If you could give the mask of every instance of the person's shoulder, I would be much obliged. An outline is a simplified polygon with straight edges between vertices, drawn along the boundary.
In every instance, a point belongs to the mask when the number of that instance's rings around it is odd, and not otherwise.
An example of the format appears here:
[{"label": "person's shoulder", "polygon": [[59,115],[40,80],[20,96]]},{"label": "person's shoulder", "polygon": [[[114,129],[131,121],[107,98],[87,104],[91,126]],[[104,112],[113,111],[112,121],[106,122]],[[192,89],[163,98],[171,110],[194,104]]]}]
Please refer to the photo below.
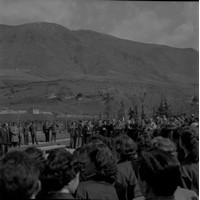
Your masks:
[{"label": "person's shoulder", "polygon": [[190,190],[183,188],[178,187],[175,192],[174,195],[176,200],[197,200],[199,199],[198,196],[195,191]]}]

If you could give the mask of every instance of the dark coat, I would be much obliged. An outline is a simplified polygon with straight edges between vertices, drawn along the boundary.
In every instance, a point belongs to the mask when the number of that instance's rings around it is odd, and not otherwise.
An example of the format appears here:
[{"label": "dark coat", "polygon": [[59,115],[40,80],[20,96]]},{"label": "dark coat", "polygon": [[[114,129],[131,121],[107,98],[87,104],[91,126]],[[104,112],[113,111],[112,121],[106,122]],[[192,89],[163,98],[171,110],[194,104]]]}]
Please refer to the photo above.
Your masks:
[{"label": "dark coat", "polygon": [[76,198],[80,199],[95,200],[93,199],[104,200],[118,200],[117,192],[116,191],[114,185],[113,185],[102,180],[103,181],[98,181],[91,179],[90,180],[84,181],[80,183],[77,189],[76,194]]},{"label": "dark coat", "polygon": [[70,193],[66,193],[54,192],[49,192],[49,193],[43,196],[42,199],[61,199],[70,200],[75,199]]},{"label": "dark coat", "polygon": [[10,142],[9,130],[7,128],[3,127],[0,129],[0,144],[9,144]]},{"label": "dark coat", "polygon": [[181,173],[182,185],[180,185],[184,188],[195,191],[198,195],[199,193],[199,162],[194,162],[191,155],[188,155],[185,159],[181,165]]},{"label": "dark coat", "polygon": [[120,183],[126,187],[127,189],[127,199],[132,199],[136,197],[142,196],[138,182],[137,178],[133,169],[132,165],[130,161],[125,161],[127,162],[118,163],[117,168],[118,169],[117,173],[116,182]]}]

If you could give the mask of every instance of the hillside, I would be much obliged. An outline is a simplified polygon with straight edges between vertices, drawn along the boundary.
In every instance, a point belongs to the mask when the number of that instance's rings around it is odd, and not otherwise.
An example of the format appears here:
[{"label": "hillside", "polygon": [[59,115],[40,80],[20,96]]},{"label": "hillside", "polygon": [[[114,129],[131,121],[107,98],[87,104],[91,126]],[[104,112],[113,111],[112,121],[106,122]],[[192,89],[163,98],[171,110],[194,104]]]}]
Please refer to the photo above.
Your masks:
[{"label": "hillside", "polygon": [[[16,26],[0,25],[0,105],[5,106],[18,108],[39,107],[50,109],[60,112],[64,109],[66,112],[93,113],[98,113],[103,112],[103,104],[101,91],[106,89],[113,88],[112,92],[115,100],[114,106],[118,105],[119,101],[123,98],[129,106],[133,95],[136,102],[139,102],[139,97],[146,91],[148,92],[146,103],[152,105],[157,103],[162,95],[166,96],[170,102],[177,106],[175,100],[188,98],[192,95],[198,95],[198,52],[193,49],[183,49],[160,45],[148,44],[125,40],[88,30],[81,30],[73,31],[57,24],[41,22]],[[49,102],[47,97],[53,93],[59,94],[61,101],[57,102]],[[70,96],[76,96],[78,92],[86,95],[82,102],[78,102],[72,99],[68,100]],[[88,93],[92,96],[87,97]]]}]

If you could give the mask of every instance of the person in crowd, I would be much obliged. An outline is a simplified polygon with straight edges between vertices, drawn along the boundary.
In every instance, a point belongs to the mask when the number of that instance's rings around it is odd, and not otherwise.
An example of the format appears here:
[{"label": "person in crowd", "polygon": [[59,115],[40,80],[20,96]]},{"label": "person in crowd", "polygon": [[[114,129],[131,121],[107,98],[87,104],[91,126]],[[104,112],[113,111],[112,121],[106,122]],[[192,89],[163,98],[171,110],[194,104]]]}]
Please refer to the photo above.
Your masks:
[{"label": "person in crowd", "polygon": [[132,125],[131,120],[127,120],[127,122],[125,126],[125,131],[127,135],[131,138],[132,138],[133,132],[133,123]]},{"label": "person in crowd", "polygon": [[94,129],[93,127],[95,134],[100,134],[102,126],[102,121],[103,120],[99,119],[94,126]]},{"label": "person in crowd", "polygon": [[174,156],[172,156],[168,153],[161,150],[155,149],[157,150],[152,150],[148,152],[143,152],[141,158],[138,173],[138,178],[141,190],[146,200],[174,200],[174,194],[179,184],[181,175],[179,162],[178,161]]},{"label": "person in crowd", "polygon": [[100,134],[104,136],[108,136],[109,134],[109,125],[108,125],[106,120],[105,119],[102,123],[101,130],[100,129]]},{"label": "person in crowd", "polygon": [[56,142],[56,138],[58,130],[58,126],[59,128],[58,124],[56,124],[55,120],[51,126],[52,135],[51,136],[51,142],[54,142],[52,141]]},{"label": "person in crowd", "polygon": [[173,131],[177,128],[176,127],[169,125],[164,126],[161,130],[160,135],[165,138],[172,138]]},{"label": "person in crowd", "polygon": [[8,122],[10,123],[7,123],[7,126],[9,134],[9,147],[12,147],[12,140],[11,142],[12,138],[12,134],[11,129],[12,123]]},{"label": "person in crowd", "polygon": [[[168,138],[164,138],[161,136],[159,136],[152,139],[151,144],[151,150],[159,150],[163,151],[167,153],[176,159],[177,159],[176,145]],[[196,199],[198,197],[196,193],[194,191],[183,188],[180,187],[181,183],[181,179],[176,190],[174,194],[174,196],[175,200],[189,200]]]},{"label": "person in crowd", "polygon": [[28,122],[26,122],[23,128],[24,142],[25,145],[28,145],[29,143],[29,126]]},{"label": "person in crowd", "polygon": [[92,135],[92,130],[89,124],[89,122],[86,122],[84,126],[82,131],[83,135],[84,144],[86,144],[90,141],[91,133]]},{"label": "person in crowd", "polygon": [[14,121],[11,127],[11,135],[12,133],[11,139],[12,147],[17,147],[17,145],[19,141],[19,128],[18,128],[16,123]]},{"label": "person in crowd", "polygon": [[15,198],[20,199],[35,199],[35,198],[37,194],[40,190],[41,186],[39,179],[39,170],[36,165],[33,159],[30,158],[26,153],[18,151],[14,151],[7,153],[0,161],[0,199],[11,199]]},{"label": "person in crowd", "polygon": [[180,143],[179,142],[181,133],[183,129],[183,127],[179,127],[177,128],[173,131],[173,132],[171,136],[171,140],[175,143],[177,151],[177,157],[180,163],[182,163],[185,157],[185,155],[184,150],[180,147]]},{"label": "person in crowd", "polygon": [[[137,147],[136,143],[128,136],[126,135],[122,135],[124,136],[119,137],[116,142],[116,151],[118,152],[119,156],[118,164],[117,165],[117,169],[116,182],[121,183],[126,188],[126,192],[127,200],[131,200],[134,198],[143,196],[142,195],[139,186],[137,178],[135,174],[136,173],[138,168],[137,163],[137,152],[136,154]],[[131,162],[133,159],[133,163]]]},{"label": "person in crowd", "polygon": [[78,145],[77,143],[78,148],[82,146],[83,145],[82,141],[83,141],[82,137],[83,137],[82,133],[83,127],[83,121],[80,120],[77,127],[78,135],[78,143],[77,141]]},{"label": "person in crowd", "polygon": [[46,165],[41,180],[42,184],[42,188],[41,197],[43,199],[74,199],[74,197],[73,196],[76,190],[79,183],[79,163],[77,159],[65,149],[56,149],[52,151],[51,151],[47,158]]},{"label": "person in crowd", "polygon": [[113,184],[114,184],[117,171],[117,166],[116,159],[113,155],[110,149],[102,142],[98,140],[89,143],[83,147],[81,151],[79,151],[79,154],[80,158],[79,158],[84,166],[82,170],[81,171],[81,180],[82,180],[79,185],[76,192],[76,198],[81,199],[85,199],[92,200],[96,199],[103,200],[118,200],[118,196],[115,188]]},{"label": "person in crowd", "polygon": [[39,177],[40,177],[44,170],[45,166],[46,158],[45,160],[45,155],[43,151],[35,147],[29,147],[25,149],[24,152],[30,156],[28,157],[31,157],[35,162],[40,171],[40,173]]},{"label": "person in crowd", "polygon": [[29,128],[30,134],[31,132],[32,144],[36,144],[34,143],[38,144],[37,137],[37,127],[35,123],[33,122],[32,122]]},{"label": "person in crowd", "polygon": [[180,141],[180,147],[184,150],[185,156],[185,158],[181,164],[182,180],[183,187],[188,189],[190,190],[194,190],[198,195],[199,191],[199,141],[197,140],[197,136],[195,131],[191,128],[184,128],[181,133],[179,143]]},{"label": "person in crowd", "polygon": [[24,140],[23,127],[21,123],[19,123],[19,128],[18,126],[19,130],[19,141],[18,146],[20,146],[24,144]]},{"label": "person in crowd", "polygon": [[177,157],[176,145],[168,138],[165,138],[161,136],[160,136],[153,138],[150,142],[150,149],[159,149],[164,151],[167,152],[173,156]]},{"label": "person in crowd", "polygon": [[110,130],[109,137],[114,137],[115,133],[114,135],[116,129],[117,123],[115,119],[113,119],[109,126],[109,132]]},{"label": "person in crowd", "polygon": [[9,131],[7,126],[8,125],[4,123],[4,125],[3,123],[0,129],[0,156],[3,155],[4,155],[8,152],[9,138]]},{"label": "person in crowd", "polygon": [[71,124],[70,131],[70,148],[76,148],[77,139],[78,133],[78,128],[75,121],[74,120]]},{"label": "person in crowd", "polygon": [[49,132],[48,122],[46,120],[45,123],[43,125],[42,129],[45,136],[45,142],[49,142],[50,133]]},{"label": "person in crowd", "polygon": [[151,136],[143,132],[141,132],[141,133],[138,137],[136,141],[137,145],[137,152],[139,157],[142,153],[144,151],[148,150],[150,147],[150,143],[152,138],[151,137]]}]

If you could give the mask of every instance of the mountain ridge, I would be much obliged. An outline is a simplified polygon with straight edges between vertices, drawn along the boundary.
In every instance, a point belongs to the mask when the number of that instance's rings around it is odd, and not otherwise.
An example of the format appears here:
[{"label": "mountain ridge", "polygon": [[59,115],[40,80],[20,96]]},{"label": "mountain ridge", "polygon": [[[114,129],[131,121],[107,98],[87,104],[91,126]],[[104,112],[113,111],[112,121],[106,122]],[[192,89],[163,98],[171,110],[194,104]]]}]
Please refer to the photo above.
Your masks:
[{"label": "mountain ridge", "polygon": [[[197,90],[198,82],[198,51],[191,48],[178,48],[165,45],[149,44],[121,39],[116,37],[88,30],[71,30],[60,25],[53,23],[39,22],[41,23],[32,23],[14,26],[4,25],[0,25],[0,77],[2,77],[1,85],[3,80],[12,82],[11,86],[18,90],[20,80],[32,82],[47,81],[59,81],[54,91],[66,88],[65,83],[69,84],[68,80],[75,80],[71,86],[69,95],[84,91],[87,92],[83,85],[87,85],[88,93],[93,92],[98,93],[102,85],[104,88],[112,86],[123,93],[120,95],[115,93],[117,101],[123,98],[128,99],[122,95],[128,91],[138,92],[141,93],[145,88],[155,92],[155,95],[149,94],[149,103],[153,97],[160,98],[161,93],[167,93],[169,99],[172,103],[174,98],[181,95],[185,97],[198,94]],[[24,91],[20,89],[19,96],[15,95],[11,95],[7,101],[5,96],[0,95],[0,105],[9,104],[9,102],[14,102],[14,98],[18,99],[18,102],[26,102],[22,99],[31,94],[24,92],[28,90],[23,84]],[[49,86],[45,83],[41,92],[34,86],[30,86],[31,90],[36,96],[40,94],[43,99],[47,92],[45,88]],[[103,108],[102,101],[93,105],[93,110],[95,106]],[[67,95],[68,89],[63,89],[63,93]],[[35,107],[41,102],[35,101]],[[62,103],[58,105],[63,107]],[[29,103],[27,100],[27,107]]]}]

